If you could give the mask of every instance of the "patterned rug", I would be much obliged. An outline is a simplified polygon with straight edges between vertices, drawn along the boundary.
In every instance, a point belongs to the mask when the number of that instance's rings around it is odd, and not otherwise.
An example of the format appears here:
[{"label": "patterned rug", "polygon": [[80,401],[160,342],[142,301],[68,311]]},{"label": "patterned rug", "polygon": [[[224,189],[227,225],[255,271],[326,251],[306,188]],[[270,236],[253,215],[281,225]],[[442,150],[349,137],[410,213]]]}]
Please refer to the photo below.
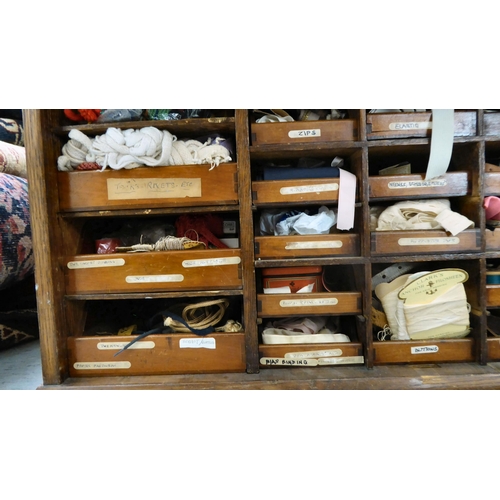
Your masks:
[{"label": "patterned rug", "polygon": [[32,244],[27,180],[13,175],[0,173],[0,350],[10,347],[19,343],[38,338],[38,327],[34,280],[34,258]]},{"label": "patterned rug", "polygon": [[24,146],[24,129],[22,121],[11,118],[6,118],[0,117],[0,141],[6,142],[12,144],[20,146]]}]

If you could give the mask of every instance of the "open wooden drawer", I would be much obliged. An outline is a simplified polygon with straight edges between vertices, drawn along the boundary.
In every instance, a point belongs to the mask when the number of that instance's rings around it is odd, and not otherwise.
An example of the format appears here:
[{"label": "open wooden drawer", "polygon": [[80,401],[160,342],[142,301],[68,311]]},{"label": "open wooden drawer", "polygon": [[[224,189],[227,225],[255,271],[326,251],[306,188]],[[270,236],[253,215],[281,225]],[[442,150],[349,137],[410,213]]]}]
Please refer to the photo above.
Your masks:
[{"label": "open wooden drawer", "polygon": [[224,163],[210,170],[210,165],[195,165],[152,167],[140,167],[132,169],[93,171],[58,172],[60,210],[65,212],[79,211],[144,208],[149,209],[173,206],[238,205],[237,163]]},{"label": "open wooden drawer", "polygon": [[66,294],[116,293],[136,292],[237,289],[242,288],[241,269],[241,251],[237,249],[215,249],[213,250],[178,250],[162,252],[79,255],[65,258],[62,263],[66,281]]}]

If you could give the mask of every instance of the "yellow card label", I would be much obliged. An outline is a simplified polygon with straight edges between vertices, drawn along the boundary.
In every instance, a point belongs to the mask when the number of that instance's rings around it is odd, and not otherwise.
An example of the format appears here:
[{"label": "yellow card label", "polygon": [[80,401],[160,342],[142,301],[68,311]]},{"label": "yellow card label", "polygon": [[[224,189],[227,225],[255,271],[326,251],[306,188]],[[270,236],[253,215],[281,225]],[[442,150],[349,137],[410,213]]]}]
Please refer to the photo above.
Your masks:
[{"label": "yellow card label", "polygon": [[461,269],[443,269],[426,274],[407,284],[399,293],[399,298],[405,301],[407,305],[422,304],[426,304],[430,303],[440,296],[447,292],[451,288],[459,283],[463,283],[468,280],[468,273]]},{"label": "yellow card label", "polygon": [[146,199],[180,198],[189,197],[202,197],[201,178],[161,178],[127,179],[111,178],[107,180],[108,200],[120,200],[131,199],[129,200]]}]

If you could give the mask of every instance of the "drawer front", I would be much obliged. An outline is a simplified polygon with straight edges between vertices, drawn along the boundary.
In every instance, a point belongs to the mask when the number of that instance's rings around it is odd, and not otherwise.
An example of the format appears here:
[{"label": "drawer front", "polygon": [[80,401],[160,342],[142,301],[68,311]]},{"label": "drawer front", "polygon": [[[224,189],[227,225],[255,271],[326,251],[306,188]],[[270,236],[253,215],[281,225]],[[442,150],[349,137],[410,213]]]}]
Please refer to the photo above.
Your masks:
[{"label": "drawer front", "polygon": [[133,169],[73,172],[58,172],[60,209],[64,211],[103,210],[145,208],[149,209],[172,206],[190,206],[232,204],[238,204],[237,167],[236,163],[227,163],[210,170],[210,165],[195,165],[156,167],[140,167]]},{"label": "drawer front", "polygon": [[398,341],[374,342],[374,364],[380,365],[387,364],[410,363],[468,362],[474,361],[473,339],[467,338],[466,339],[446,340]]},{"label": "drawer front", "polygon": [[500,113],[484,113],[484,134],[487,135],[496,135],[494,136],[500,135]]},{"label": "drawer front", "polygon": [[290,236],[273,236],[255,237],[255,254],[256,258],[267,259],[279,259],[324,256],[360,256],[360,251],[359,234],[331,234],[329,235],[312,235]]},{"label": "drawer front", "polygon": [[360,343],[355,342],[351,343],[333,343],[290,345],[259,345],[259,363],[261,368],[297,367],[328,366],[352,364],[364,364],[363,348]]},{"label": "drawer front", "polygon": [[214,333],[203,337],[190,334],[178,334],[150,335],[116,356],[115,354],[134,338],[114,336],[100,337],[71,337],[67,340],[70,377],[103,376],[154,375],[169,374],[200,373],[242,372],[246,370],[245,348],[245,333]]},{"label": "drawer front", "polygon": [[423,254],[432,254],[466,252],[477,252],[481,251],[481,232],[477,229],[470,229],[462,232],[455,236],[451,236],[444,231],[383,231],[371,233],[371,251],[373,255]]},{"label": "drawer front", "polygon": [[488,338],[487,341],[487,360],[490,361],[500,361],[500,338]]},{"label": "drawer front", "polygon": [[500,285],[487,285],[486,288],[486,295],[487,307],[500,307]]},{"label": "drawer front", "polygon": [[280,317],[330,314],[328,315],[359,314],[362,310],[361,299],[362,295],[358,292],[332,292],[328,293],[292,294],[258,294],[257,299],[258,317]]},{"label": "drawer front", "polygon": [[468,177],[467,172],[456,172],[447,174],[437,179],[425,180],[423,175],[370,176],[369,180],[370,198],[381,198],[385,199],[398,198],[407,199],[427,197],[450,196],[465,196],[468,192]]},{"label": "drawer front", "polygon": [[[432,112],[420,112],[416,113],[393,113],[367,114],[367,140],[382,139],[404,138],[421,137],[430,137],[432,126]],[[455,137],[472,136],[476,136],[477,122],[477,116],[476,111],[454,112]]]},{"label": "drawer front", "polygon": [[263,205],[281,205],[289,203],[308,203],[319,202],[330,203],[338,201],[339,189],[339,178],[326,178],[324,179],[304,179],[269,181],[257,181],[252,183],[252,196],[254,205],[258,206]]},{"label": "drawer front", "polygon": [[357,120],[345,119],[341,120],[300,121],[277,123],[251,123],[251,139],[252,145],[271,144],[282,145],[298,143],[318,143],[336,141],[353,141],[357,139]]},{"label": "drawer front", "polygon": [[484,192],[485,196],[498,196],[500,193],[500,172],[485,172],[484,177]]},{"label": "drawer front", "polygon": [[500,229],[491,230],[489,229],[485,229],[485,245],[486,251],[500,251]]},{"label": "drawer front", "polygon": [[113,254],[105,255],[83,255],[67,258],[63,263],[66,281],[66,294],[107,293],[119,293],[149,291],[203,290],[236,289],[241,288],[241,255],[239,249],[221,249],[217,250],[181,251]]}]

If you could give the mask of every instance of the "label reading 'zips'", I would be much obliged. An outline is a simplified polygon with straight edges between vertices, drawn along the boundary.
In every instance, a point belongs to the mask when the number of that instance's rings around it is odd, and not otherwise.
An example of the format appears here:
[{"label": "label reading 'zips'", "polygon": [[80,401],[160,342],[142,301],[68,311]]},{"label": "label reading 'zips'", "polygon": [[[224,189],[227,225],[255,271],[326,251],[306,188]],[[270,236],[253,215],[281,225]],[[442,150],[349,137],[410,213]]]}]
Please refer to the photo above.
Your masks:
[{"label": "label reading 'zips'", "polygon": [[292,130],[288,132],[288,136],[291,138],[296,138],[301,139],[299,138],[314,137],[320,137],[321,135],[321,129],[305,129],[301,130]]}]

